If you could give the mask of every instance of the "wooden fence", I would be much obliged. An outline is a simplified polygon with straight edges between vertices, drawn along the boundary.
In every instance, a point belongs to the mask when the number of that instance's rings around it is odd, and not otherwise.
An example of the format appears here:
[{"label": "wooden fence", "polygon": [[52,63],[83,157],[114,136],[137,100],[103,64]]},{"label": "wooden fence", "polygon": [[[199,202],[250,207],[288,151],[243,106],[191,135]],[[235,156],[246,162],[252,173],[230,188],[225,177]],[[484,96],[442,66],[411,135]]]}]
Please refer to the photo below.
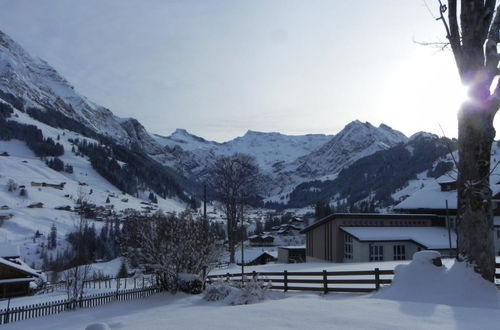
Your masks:
[{"label": "wooden fence", "polygon": [[[267,282],[271,282],[271,289],[287,291],[319,291],[324,293],[333,292],[345,292],[366,293],[374,291],[379,289],[381,285],[392,283],[392,278],[388,276],[394,275],[394,270],[382,270],[375,268],[374,270],[360,271],[328,271],[324,270],[320,272],[291,272],[287,271],[279,272],[259,272],[245,273],[243,276],[257,278]],[[223,280],[228,281],[233,280],[242,281],[242,274],[235,273],[233,274],[227,273],[220,275],[211,275],[207,278],[209,283],[218,280]]]},{"label": "wooden fence", "polygon": [[500,263],[496,263],[495,266],[496,270],[495,275],[495,279],[496,279],[500,280],[500,274],[499,269],[500,271]]},{"label": "wooden fence", "polygon": [[[392,278],[394,274],[394,270],[382,270],[375,268],[374,270],[360,271],[328,271],[324,270],[320,272],[290,272],[286,271],[280,272],[258,272],[244,273],[245,281],[250,277],[265,281],[271,282],[271,289],[287,291],[319,291],[324,293],[335,292],[368,293],[378,290],[383,285],[387,285],[392,283]],[[209,275],[206,282],[211,283],[217,280],[230,281],[242,281],[242,273],[228,273],[217,275]],[[500,263],[495,263],[496,271],[495,278],[500,280]],[[497,286],[500,286],[500,282]]]},{"label": "wooden fence", "polygon": [[150,287],[143,289],[132,289],[86,296],[78,300],[68,300],[70,299],[42,303],[16,307],[0,310],[0,324],[4,324],[48,315],[60,313],[65,311],[72,310],[79,308],[86,308],[93,307],[116,301],[122,301],[147,297],[160,291],[159,287]]},{"label": "wooden fence", "polygon": [[[127,287],[137,289],[141,289],[155,285],[155,280],[154,275],[150,275],[139,278],[114,278],[94,280],[88,280],[84,281],[84,289],[127,289]],[[53,292],[57,290],[65,290],[67,285],[64,281],[59,283],[49,284],[45,286],[41,293],[49,293]]]}]

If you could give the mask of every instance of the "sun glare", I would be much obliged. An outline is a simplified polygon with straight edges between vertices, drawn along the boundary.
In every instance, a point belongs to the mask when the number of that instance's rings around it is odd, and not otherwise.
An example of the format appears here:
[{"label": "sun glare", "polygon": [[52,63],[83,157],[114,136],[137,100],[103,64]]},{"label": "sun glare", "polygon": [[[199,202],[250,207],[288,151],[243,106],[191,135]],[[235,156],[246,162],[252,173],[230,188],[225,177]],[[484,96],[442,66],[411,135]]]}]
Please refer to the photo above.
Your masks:
[{"label": "sun glare", "polygon": [[390,124],[407,134],[411,134],[423,130],[442,135],[441,126],[446,136],[457,137],[457,112],[462,103],[467,100],[467,89],[460,81],[450,53],[431,54],[423,51],[417,55],[395,65],[393,71],[389,73],[385,81],[381,86],[381,102],[376,106],[393,120]]}]

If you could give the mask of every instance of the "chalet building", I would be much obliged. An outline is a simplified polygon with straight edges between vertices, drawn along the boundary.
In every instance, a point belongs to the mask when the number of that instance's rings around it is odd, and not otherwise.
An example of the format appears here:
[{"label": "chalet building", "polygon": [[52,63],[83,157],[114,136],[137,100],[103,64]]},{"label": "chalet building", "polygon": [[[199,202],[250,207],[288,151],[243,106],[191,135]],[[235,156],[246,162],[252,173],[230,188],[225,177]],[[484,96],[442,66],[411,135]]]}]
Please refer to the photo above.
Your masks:
[{"label": "chalet building", "polygon": [[63,182],[59,184],[54,184],[43,182],[31,182],[31,186],[38,187],[48,187],[56,189],[63,190],[66,183],[64,182]]},{"label": "chalet building", "polygon": [[0,221],[8,220],[12,218],[14,215],[10,213],[6,214],[4,213],[0,213]]},{"label": "chalet building", "polygon": [[450,191],[457,190],[457,182],[456,180],[452,180],[450,181],[442,181],[437,183],[441,186],[441,191]]},{"label": "chalet building", "polygon": [[44,206],[45,205],[41,202],[37,202],[39,203],[34,203],[27,206],[29,208],[43,208]]},{"label": "chalet building", "polygon": [[246,266],[257,265],[261,265],[266,264],[270,262],[275,262],[277,259],[277,253],[274,251],[267,251],[261,250],[263,251],[250,250],[244,250],[244,255],[242,260],[241,254],[237,252],[235,256],[236,260],[235,260],[237,265],[241,265],[242,263]]},{"label": "chalet building", "polygon": [[278,253],[277,258],[279,263],[302,263],[306,261],[306,250],[305,246],[280,246],[282,247],[278,247]]},{"label": "chalet building", "polygon": [[18,248],[7,243],[0,243],[0,297],[5,298],[26,295],[30,293],[30,289],[29,284],[41,276],[41,275],[23,262],[20,258]]},{"label": "chalet building", "polygon": [[[432,214],[436,215],[438,220],[434,224],[445,227],[450,226],[454,232],[456,228],[457,200],[457,188],[456,181],[438,181],[428,185],[417,191],[394,207],[394,212],[409,214]],[[494,236],[495,254],[500,257],[500,181],[495,184],[491,184],[492,194],[493,192],[492,202],[492,206],[494,214]]]},{"label": "chalet building", "polygon": [[302,228],[292,224],[282,224],[276,232],[276,234],[283,236],[288,235],[295,235],[299,233]]},{"label": "chalet building", "polygon": [[306,262],[321,262],[325,261],[338,262],[360,262],[410,259],[415,252],[425,249],[431,249],[440,251],[445,255],[451,254],[456,247],[456,234],[452,231],[448,232],[445,227],[433,225],[438,221],[437,215],[421,214],[368,214],[364,213],[356,214],[333,214],[324,218],[304,229],[300,232],[306,235]]},{"label": "chalet building", "polygon": [[253,235],[249,237],[249,241],[251,246],[270,246],[274,245],[274,237],[270,235]]},{"label": "chalet building", "polygon": [[[394,207],[394,212],[400,213],[421,214],[437,214],[442,220],[447,215],[453,223],[457,213],[457,185],[456,181],[437,181],[427,185],[402,201]],[[492,202],[495,216],[500,216],[500,184],[491,184],[492,194],[493,192]]]}]

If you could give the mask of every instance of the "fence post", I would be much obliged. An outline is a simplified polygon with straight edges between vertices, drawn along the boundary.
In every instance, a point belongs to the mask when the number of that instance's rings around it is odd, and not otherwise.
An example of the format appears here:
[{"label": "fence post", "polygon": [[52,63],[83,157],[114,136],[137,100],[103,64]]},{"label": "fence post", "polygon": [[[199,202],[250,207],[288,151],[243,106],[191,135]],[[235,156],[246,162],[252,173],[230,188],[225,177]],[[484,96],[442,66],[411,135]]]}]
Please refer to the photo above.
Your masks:
[{"label": "fence post", "polygon": [[379,268],[375,268],[375,289],[378,291],[380,288],[380,272]]},{"label": "fence post", "polygon": [[4,323],[9,323],[10,319],[9,321],[10,313],[9,315],[10,311],[10,305],[11,299],[9,296],[8,301],[5,317],[4,319]]},{"label": "fence post", "polygon": [[120,283],[117,278],[117,282],[116,295],[116,300],[118,300],[119,289]]},{"label": "fence post", "polygon": [[287,292],[288,290],[288,277],[287,270],[284,270],[284,292]]},{"label": "fence post", "polygon": [[327,294],[328,292],[327,274],[327,271],[325,270],[323,270],[323,280],[324,290],[324,294]]}]

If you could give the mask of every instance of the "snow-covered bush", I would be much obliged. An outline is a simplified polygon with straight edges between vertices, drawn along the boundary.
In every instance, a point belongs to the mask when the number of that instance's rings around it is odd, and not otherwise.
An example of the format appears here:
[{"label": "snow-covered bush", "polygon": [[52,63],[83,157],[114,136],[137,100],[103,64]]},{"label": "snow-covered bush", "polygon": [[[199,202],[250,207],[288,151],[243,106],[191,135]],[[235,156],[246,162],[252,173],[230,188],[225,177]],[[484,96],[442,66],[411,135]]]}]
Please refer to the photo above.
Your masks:
[{"label": "snow-covered bush", "polygon": [[262,301],[266,299],[269,287],[268,283],[265,282],[257,278],[253,278],[246,282],[240,286],[238,294],[231,294],[229,304],[234,305],[253,304]]},{"label": "snow-covered bush", "polygon": [[203,299],[207,301],[220,301],[226,299],[231,293],[235,291],[239,291],[239,289],[234,288],[236,287],[231,286],[229,282],[217,281],[208,286],[205,291],[204,294]]},{"label": "snow-covered bush", "polygon": [[157,281],[162,289],[176,292],[179,288],[179,274],[185,273],[196,274],[206,273],[211,264],[218,258],[220,248],[217,244],[213,233],[206,226],[202,219],[193,219],[190,213],[172,214],[166,214],[159,212],[151,216],[136,214],[131,215],[123,224],[123,242],[128,258],[133,265],[156,274]]},{"label": "snow-covered bush", "polygon": [[265,300],[268,296],[269,284],[257,278],[253,278],[243,283],[239,282],[225,282],[219,281],[212,284],[205,290],[204,299],[208,301],[217,301],[224,300],[229,304],[234,305],[253,304]]},{"label": "snow-covered bush", "polygon": [[203,292],[203,282],[200,276],[196,275],[197,274],[180,273],[178,277],[178,289],[183,292],[191,294],[199,294]]}]

